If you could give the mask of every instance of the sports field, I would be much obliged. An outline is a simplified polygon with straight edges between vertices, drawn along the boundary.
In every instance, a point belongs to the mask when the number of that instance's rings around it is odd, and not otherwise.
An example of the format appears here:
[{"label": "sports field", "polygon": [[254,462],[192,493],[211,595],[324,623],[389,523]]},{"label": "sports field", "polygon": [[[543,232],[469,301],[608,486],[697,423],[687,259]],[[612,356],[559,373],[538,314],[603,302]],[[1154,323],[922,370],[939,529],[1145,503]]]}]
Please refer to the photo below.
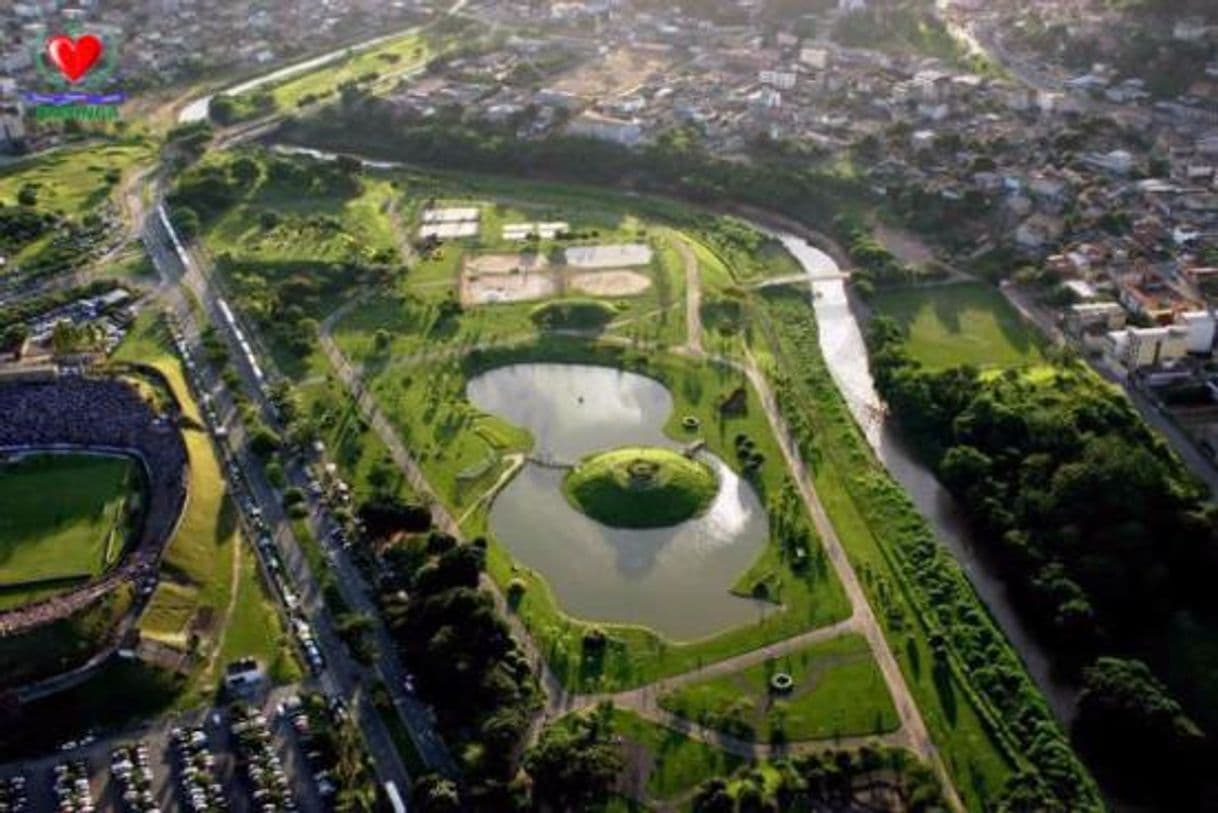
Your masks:
[{"label": "sports field", "polygon": [[998,291],[983,283],[965,283],[954,285],[913,288],[878,292],[873,301],[875,312],[895,319],[908,337],[907,348],[915,359],[928,367],[939,368],[969,364],[980,367],[1017,366],[1039,362],[1042,358],[1038,338]]},{"label": "sports field", "polygon": [[103,572],[121,554],[127,530],[126,507],[137,486],[136,465],[127,459],[87,455],[39,455],[0,467],[0,608],[15,606],[71,586]]}]

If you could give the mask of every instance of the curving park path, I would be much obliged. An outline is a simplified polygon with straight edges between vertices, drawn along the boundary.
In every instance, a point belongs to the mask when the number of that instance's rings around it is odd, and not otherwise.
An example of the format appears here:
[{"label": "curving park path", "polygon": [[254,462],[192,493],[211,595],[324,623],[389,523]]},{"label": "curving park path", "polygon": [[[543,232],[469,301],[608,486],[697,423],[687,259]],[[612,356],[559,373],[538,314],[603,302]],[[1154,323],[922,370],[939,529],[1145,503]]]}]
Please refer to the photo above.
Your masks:
[{"label": "curving park path", "polygon": [[[578,694],[569,691],[552,671],[522,621],[510,609],[494,581],[484,575],[483,584],[492,594],[515,635],[536,667],[547,700],[544,712],[534,723],[532,733],[535,738],[544,722],[607,700],[687,736],[749,758],[814,751],[878,742],[910,749],[934,769],[952,810],[965,810],[940,754],[933,744],[923,718],[851,563],[814,487],[808,468],[802,459],[769,384],[750,353],[745,362],[708,354],[697,344],[690,342],[678,348],[650,348],[725,364],[743,372],[759,396],[773,432],[834,569],[850,600],[853,612],[848,619],[675,676],[620,693],[604,694]],[[890,691],[901,727],[886,735],[792,743],[779,747],[740,740],[689,722],[659,708],[658,696],[675,687],[738,671],[850,631],[863,635]],[[357,298],[336,310],[321,324],[320,339],[322,348],[341,381],[355,399],[361,414],[389,449],[390,454],[417,493],[428,502],[438,528],[460,538],[460,527],[430,486],[422,470],[361,380],[360,375],[333,340],[332,327],[361,300]],[[687,316],[699,308],[697,283],[687,287]],[[516,343],[524,336],[462,348],[462,352]],[[685,245],[686,274],[698,278],[696,258]],[[602,341],[632,344],[627,338],[600,336]]]}]

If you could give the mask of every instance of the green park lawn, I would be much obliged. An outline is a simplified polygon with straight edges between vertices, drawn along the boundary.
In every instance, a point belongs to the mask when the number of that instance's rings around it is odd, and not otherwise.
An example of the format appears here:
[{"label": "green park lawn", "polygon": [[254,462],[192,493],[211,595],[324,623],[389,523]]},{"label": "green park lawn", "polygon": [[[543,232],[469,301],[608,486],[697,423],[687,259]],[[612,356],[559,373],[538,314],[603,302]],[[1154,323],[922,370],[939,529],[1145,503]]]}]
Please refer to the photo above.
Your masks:
[{"label": "green park lawn", "polygon": [[631,790],[651,800],[663,802],[682,797],[709,778],[730,776],[744,763],[743,759],[654,723],[628,711],[615,708],[612,718],[613,731],[621,738],[627,766],[639,765],[647,767],[636,779],[629,771]]},{"label": "green park lawn", "polygon": [[895,320],[908,337],[907,347],[914,359],[931,368],[942,368],[968,364],[979,367],[1024,365],[1037,363],[1042,358],[1039,339],[998,291],[986,284],[978,282],[877,292],[872,303],[876,312]]},{"label": "green park lawn", "polygon": [[[847,634],[737,672],[675,689],[659,698],[661,707],[691,721],[745,739],[767,742],[818,740],[885,733],[896,729],[900,723],[882,676],[862,636]],[[790,675],[795,681],[791,692],[779,695],[770,689],[771,676],[780,672]]]},{"label": "green park lawn", "polygon": [[41,455],[0,467],[0,607],[12,607],[55,591],[52,582],[62,580],[61,589],[102,573],[121,553],[128,531],[125,506],[138,489],[138,474],[133,463],[127,459],[87,455]]}]

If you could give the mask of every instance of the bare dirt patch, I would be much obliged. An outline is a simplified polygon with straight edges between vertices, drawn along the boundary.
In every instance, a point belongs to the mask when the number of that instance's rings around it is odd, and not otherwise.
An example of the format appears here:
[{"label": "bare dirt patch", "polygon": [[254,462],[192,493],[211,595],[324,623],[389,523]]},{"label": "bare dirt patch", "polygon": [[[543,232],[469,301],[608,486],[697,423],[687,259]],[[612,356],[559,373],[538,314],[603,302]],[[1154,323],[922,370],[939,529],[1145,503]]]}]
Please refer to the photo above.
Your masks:
[{"label": "bare dirt patch", "polygon": [[643,293],[651,284],[650,277],[638,272],[627,270],[608,270],[606,271],[577,273],[570,277],[569,284],[572,289],[581,293],[601,297],[633,296]]},{"label": "bare dirt patch", "polygon": [[469,257],[465,261],[466,274],[506,274],[514,272],[532,272],[544,270],[548,264],[544,255],[536,254],[513,253],[509,254],[489,254]]},{"label": "bare dirt patch", "polygon": [[587,61],[564,74],[551,87],[555,90],[590,99],[608,97],[632,90],[653,76],[662,74],[671,64],[671,57],[663,52],[633,48],[624,48],[610,53],[601,58]]},{"label": "bare dirt patch", "polygon": [[461,302],[465,305],[478,305],[527,301],[549,297],[558,293],[558,284],[555,275],[547,270],[548,262],[543,255],[532,253],[505,253],[501,254],[488,254],[468,257],[464,262],[460,283]]}]

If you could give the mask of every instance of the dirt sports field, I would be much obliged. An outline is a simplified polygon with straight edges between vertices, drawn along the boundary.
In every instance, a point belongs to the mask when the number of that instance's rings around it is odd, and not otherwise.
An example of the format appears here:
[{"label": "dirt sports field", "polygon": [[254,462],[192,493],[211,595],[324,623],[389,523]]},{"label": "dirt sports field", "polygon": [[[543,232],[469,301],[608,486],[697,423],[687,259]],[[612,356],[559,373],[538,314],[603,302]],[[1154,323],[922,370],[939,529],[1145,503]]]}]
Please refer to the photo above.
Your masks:
[{"label": "dirt sports field", "polygon": [[570,289],[589,295],[601,297],[610,297],[629,296],[641,294],[652,284],[646,275],[636,271],[624,270],[608,270],[597,272],[584,272],[573,275],[569,280]]},{"label": "dirt sports field", "polygon": [[565,268],[550,268],[544,256],[532,254],[489,254],[466,258],[460,278],[460,298],[463,305],[470,306],[531,301],[558,296],[569,290],[593,296],[610,298],[642,294],[652,283],[647,275],[636,271],[617,269],[594,271],[575,271]]}]

